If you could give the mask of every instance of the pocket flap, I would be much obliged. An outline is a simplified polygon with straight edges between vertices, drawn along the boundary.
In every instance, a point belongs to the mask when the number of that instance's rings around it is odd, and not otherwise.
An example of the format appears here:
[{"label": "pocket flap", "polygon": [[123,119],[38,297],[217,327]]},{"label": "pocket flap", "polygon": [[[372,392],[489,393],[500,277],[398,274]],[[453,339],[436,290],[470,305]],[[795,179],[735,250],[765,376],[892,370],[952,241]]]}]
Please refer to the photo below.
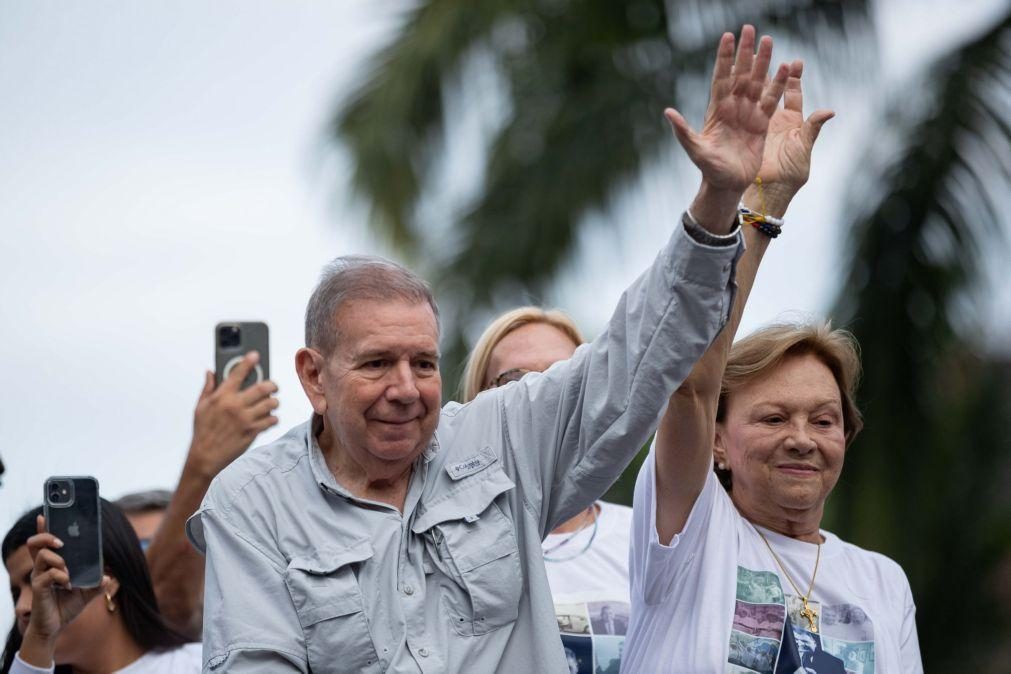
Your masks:
[{"label": "pocket flap", "polygon": [[517,552],[517,545],[513,536],[500,536],[486,544],[462,547],[457,552],[455,556],[457,567],[461,573],[466,573],[485,565],[495,560]]},{"label": "pocket flap", "polygon": [[457,488],[452,490],[433,503],[425,504],[425,510],[418,515],[411,527],[414,533],[421,533],[442,522],[464,519],[471,519],[479,517],[499,495],[515,487],[515,483],[509,478],[497,463],[491,463],[477,472],[459,480]]},{"label": "pocket flap", "polygon": [[324,549],[312,555],[294,557],[289,563],[285,576],[285,581],[301,624],[305,628],[322,621],[363,611],[363,601],[356,576],[348,566],[371,558],[374,554],[371,543],[366,539],[340,550]]},{"label": "pocket flap", "polygon": [[296,569],[314,575],[328,575],[346,565],[370,559],[374,553],[371,543],[369,539],[362,539],[342,549],[323,548],[310,555],[293,557],[288,565],[288,569]]}]

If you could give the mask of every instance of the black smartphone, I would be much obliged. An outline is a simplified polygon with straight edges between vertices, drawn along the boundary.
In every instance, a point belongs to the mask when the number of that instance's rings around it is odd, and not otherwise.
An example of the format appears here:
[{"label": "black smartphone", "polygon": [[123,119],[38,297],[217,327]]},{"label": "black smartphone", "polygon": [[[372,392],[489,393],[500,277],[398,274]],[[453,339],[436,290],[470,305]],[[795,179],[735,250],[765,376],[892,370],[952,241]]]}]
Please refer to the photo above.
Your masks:
[{"label": "black smartphone", "polygon": [[100,586],[104,568],[102,551],[101,512],[98,481],[92,477],[53,476],[47,479],[44,485],[44,513],[47,531],[63,541],[64,547],[57,551],[66,563],[72,585],[76,588],[90,588]]},{"label": "black smartphone", "polygon": [[218,323],[215,329],[215,371],[216,381],[218,386],[249,351],[259,352],[259,361],[256,366],[243,381],[240,387],[243,389],[269,378],[269,337],[267,325],[262,322],[236,321]]}]

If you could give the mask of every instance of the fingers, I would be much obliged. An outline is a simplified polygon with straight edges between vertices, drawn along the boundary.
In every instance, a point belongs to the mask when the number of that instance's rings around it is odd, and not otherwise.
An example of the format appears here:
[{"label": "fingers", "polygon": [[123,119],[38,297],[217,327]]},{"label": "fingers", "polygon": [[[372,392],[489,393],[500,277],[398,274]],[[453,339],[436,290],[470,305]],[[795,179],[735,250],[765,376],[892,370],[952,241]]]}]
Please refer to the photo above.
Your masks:
[{"label": "fingers", "polygon": [[257,420],[266,415],[269,415],[273,410],[278,408],[279,404],[278,400],[274,398],[267,398],[251,407],[250,410],[252,418]]},{"label": "fingers", "polygon": [[821,131],[822,126],[836,115],[832,110],[820,109],[812,113],[804,123],[801,132],[805,142],[808,147],[812,147]]},{"label": "fingers", "polygon": [[671,125],[674,133],[679,142],[690,156],[694,156],[697,146],[696,135],[688,123],[678,111],[672,108],[667,108],[663,113]]},{"label": "fingers", "polygon": [[763,90],[771,62],[772,54],[772,38],[768,36],[763,36],[759,43],[758,53],[751,71],[751,79],[749,83],[748,96],[753,100],[759,100]]},{"label": "fingers", "polygon": [[38,515],[36,519],[37,529],[38,533],[28,538],[26,543],[31,557],[34,560],[41,550],[48,549],[61,549],[65,544],[58,538],[52,534],[46,531],[45,519],[43,515]]},{"label": "fingers", "polygon": [[249,387],[239,394],[239,401],[241,405],[248,406],[253,404],[276,393],[279,389],[272,381],[266,380]]},{"label": "fingers", "polygon": [[[723,88],[724,83],[729,83],[733,70],[735,39],[733,33],[727,32],[722,35],[718,48],[713,74],[713,88]],[[729,90],[729,86],[724,87]]]},{"label": "fingers", "polygon": [[733,90],[735,94],[746,95],[750,86],[750,77],[754,58],[755,38],[755,28],[750,25],[744,25],[741,31],[736,60],[733,67],[735,77]]},{"label": "fingers", "polygon": [[799,59],[792,61],[789,67],[789,74],[784,96],[784,105],[785,109],[797,112],[802,114],[803,108],[803,99],[801,83],[801,78],[803,70],[803,61]]},{"label": "fingers", "polygon": [[790,69],[786,64],[781,64],[777,70],[776,75],[769,83],[761,100],[761,109],[770,118],[774,114],[786,87]]},{"label": "fingers", "polygon": [[233,390],[238,390],[241,384],[259,361],[259,354],[255,351],[251,351],[245,355],[242,359],[231,371],[228,376],[222,384],[222,387],[227,387]]},{"label": "fingers", "polygon": [[69,589],[71,588],[69,572],[63,558],[50,549],[46,548],[38,551],[34,558],[34,564],[32,574],[32,582],[33,590],[45,589],[53,585]]},{"label": "fingers", "polygon": [[258,420],[252,424],[252,428],[257,434],[277,424],[279,420],[276,416],[270,415]]},{"label": "fingers", "polygon": [[215,386],[214,373],[210,371],[205,371],[205,374],[203,386],[198,398],[198,402],[204,399],[213,393]]}]

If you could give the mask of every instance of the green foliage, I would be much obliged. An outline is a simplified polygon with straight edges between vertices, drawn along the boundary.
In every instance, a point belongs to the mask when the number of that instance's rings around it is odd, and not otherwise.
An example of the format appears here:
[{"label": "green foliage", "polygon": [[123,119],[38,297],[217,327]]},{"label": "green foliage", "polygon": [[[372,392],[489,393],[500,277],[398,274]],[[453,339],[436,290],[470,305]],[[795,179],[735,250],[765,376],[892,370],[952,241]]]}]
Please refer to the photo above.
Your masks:
[{"label": "green foliage", "polygon": [[1011,63],[1006,47],[1011,40],[1010,12],[991,29],[939,61],[924,79],[930,90],[919,102],[904,96],[894,107],[916,110],[920,117],[891,115],[889,125],[903,130],[883,171],[871,171],[869,177],[883,189],[859,183],[851,196],[854,211],[869,203],[851,227],[851,267],[834,315],[853,330],[861,345],[865,373],[859,395],[868,425],[850,450],[843,475],[830,500],[829,524],[845,537],[897,559],[908,573],[919,608],[920,641],[928,671],[984,671],[995,642],[1011,627],[997,603],[990,576],[1001,555],[1011,557],[1007,506],[1000,507],[1001,471],[1011,457],[1011,441],[994,416],[994,405],[1008,407],[1008,390],[996,380],[992,366],[976,357],[964,336],[976,322],[970,299],[978,288],[982,248],[1009,250],[996,194],[1011,181],[1009,115],[998,99],[1006,95]]}]

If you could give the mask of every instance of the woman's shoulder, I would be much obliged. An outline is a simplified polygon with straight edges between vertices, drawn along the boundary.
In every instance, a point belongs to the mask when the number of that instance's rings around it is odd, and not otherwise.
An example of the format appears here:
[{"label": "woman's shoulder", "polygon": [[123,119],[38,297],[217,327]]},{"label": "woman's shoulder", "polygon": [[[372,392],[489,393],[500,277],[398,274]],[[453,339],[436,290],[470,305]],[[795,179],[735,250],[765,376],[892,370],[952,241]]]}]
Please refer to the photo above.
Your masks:
[{"label": "woman's shoulder", "polygon": [[822,530],[826,543],[835,547],[838,554],[844,557],[847,563],[859,566],[864,573],[872,573],[877,576],[894,580],[901,579],[902,583],[908,585],[905,572],[899,563],[884,554],[863,548],[853,543],[844,540],[830,532]]}]

